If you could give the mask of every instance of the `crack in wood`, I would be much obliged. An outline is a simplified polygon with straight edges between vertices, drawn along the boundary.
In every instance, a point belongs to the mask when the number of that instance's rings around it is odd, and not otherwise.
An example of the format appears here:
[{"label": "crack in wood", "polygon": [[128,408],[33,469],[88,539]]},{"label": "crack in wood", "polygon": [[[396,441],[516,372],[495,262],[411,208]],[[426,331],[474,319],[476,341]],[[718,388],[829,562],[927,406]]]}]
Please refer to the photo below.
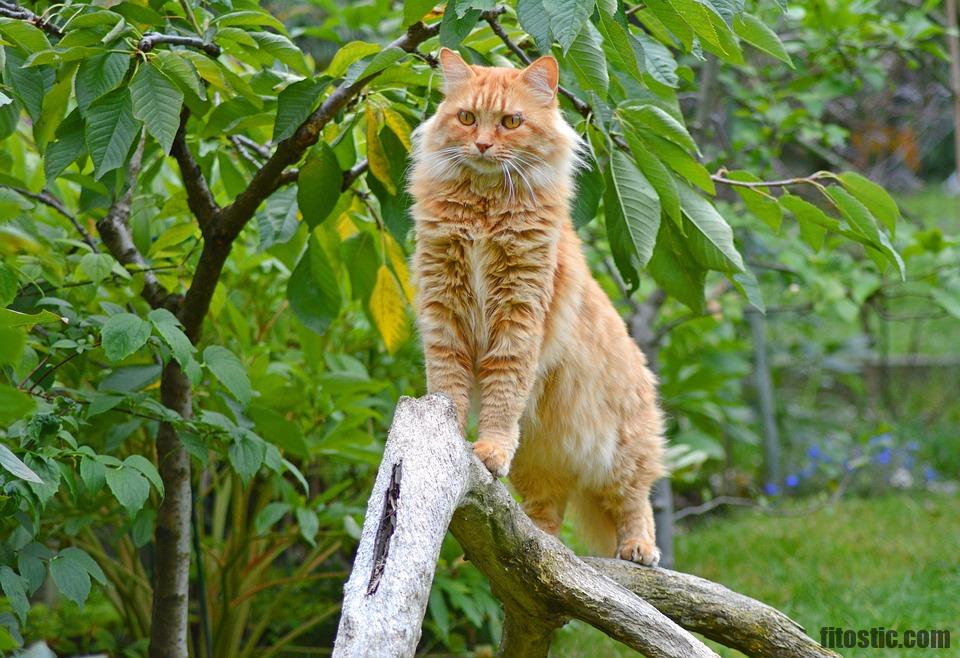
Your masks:
[{"label": "crack in wood", "polygon": [[389,552],[390,544],[396,525],[396,518],[400,493],[400,484],[402,473],[402,459],[392,466],[390,482],[385,492],[383,508],[381,514],[374,545],[373,565],[366,592],[368,596],[376,592],[384,572]]}]

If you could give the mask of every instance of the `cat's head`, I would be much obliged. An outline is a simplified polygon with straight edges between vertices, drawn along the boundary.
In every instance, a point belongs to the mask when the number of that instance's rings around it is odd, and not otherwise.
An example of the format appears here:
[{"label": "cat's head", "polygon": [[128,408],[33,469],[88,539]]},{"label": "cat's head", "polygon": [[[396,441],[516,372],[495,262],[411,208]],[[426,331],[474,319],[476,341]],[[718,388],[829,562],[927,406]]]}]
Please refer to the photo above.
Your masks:
[{"label": "cat's head", "polygon": [[550,184],[557,176],[568,177],[576,161],[580,139],[560,113],[557,102],[559,71],[557,61],[551,56],[542,56],[522,70],[500,67],[471,66],[452,50],[442,47],[439,57],[444,79],[444,99],[433,116],[417,130],[417,159],[431,177],[447,180],[463,176],[512,176],[536,185]]}]

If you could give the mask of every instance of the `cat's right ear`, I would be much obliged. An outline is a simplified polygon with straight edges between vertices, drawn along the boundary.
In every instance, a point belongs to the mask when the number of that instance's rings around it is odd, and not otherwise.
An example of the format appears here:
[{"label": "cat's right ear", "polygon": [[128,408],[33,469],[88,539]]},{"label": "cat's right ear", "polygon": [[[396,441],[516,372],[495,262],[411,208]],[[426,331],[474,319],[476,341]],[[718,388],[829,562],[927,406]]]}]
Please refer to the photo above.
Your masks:
[{"label": "cat's right ear", "polygon": [[448,48],[444,47],[439,50],[439,57],[444,79],[444,94],[449,95],[454,92],[473,77],[474,73],[470,67],[462,58],[459,54]]}]

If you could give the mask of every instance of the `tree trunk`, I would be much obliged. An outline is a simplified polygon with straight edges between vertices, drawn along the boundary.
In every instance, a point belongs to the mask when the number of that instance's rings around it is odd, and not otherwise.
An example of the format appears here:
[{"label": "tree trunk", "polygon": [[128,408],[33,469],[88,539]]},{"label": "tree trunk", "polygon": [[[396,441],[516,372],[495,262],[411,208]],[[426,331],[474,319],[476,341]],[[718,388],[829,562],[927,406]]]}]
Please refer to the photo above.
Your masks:
[{"label": "tree trunk", "polygon": [[780,456],[781,452],[779,432],[776,421],[774,391],[768,363],[766,332],[766,320],[761,313],[753,309],[748,309],[746,313],[751,331],[755,361],[754,366],[755,385],[757,390],[760,416],[762,421],[765,471],[767,484],[781,485]]},{"label": "tree trunk", "polygon": [[947,24],[947,36],[950,58],[951,83],[954,101],[954,139],[955,175],[960,186],[960,37],[957,32],[958,28],[958,21],[957,0],[946,0]]},{"label": "tree trunk", "polygon": [[[189,599],[190,534],[192,506],[191,475],[189,456],[175,429],[169,423],[162,423],[157,438],[158,470],[164,484],[164,496],[158,510],[155,542],[156,548],[153,607],[150,637],[149,654],[151,658],[187,658],[188,611]],[[177,363],[172,360],[165,366],[161,381],[161,397],[163,404],[187,419],[192,416],[192,394],[190,382]]]},{"label": "tree trunk", "polygon": [[[717,655],[680,626],[687,626],[755,656],[835,656],[806,637],[795,623],[772,608],[702,579],[622,561],[578,558],[555,538],[540,531],[522,511],[507,490],[488,473],[458,433],[454,406],[446,396],[434,395],[419,399],[401,398],[387,441],[384,458],[370,500],[355,564],[346,588],[334,656],[394,657],[414,655],[447,522],[469,559],[490,579],[492,591],[504,605],[507,614],[499,655],[523,658],[546,657],[552,631],[572,618],[581,619],[647,656],[697,658]],[[654,606],[635,594],[648,592]]]}]

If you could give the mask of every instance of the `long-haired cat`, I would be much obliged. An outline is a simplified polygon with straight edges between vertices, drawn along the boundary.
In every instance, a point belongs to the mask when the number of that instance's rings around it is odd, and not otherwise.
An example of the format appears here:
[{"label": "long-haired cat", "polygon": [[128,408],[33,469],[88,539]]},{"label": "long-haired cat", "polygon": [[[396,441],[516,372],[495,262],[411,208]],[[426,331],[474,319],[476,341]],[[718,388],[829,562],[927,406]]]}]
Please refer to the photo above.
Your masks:
[{"label": "long-haired cat", "polygon": [[417,308],[430,392],[444,392],[453,398],[464,431],[473,396],[479,396],[479,426],[474,451],[494,476],[509,475],[531,520],[547,532],[558,534],[567,503],[575,507],[594,547],[646,565],[659,559],[649,496],[651,484],[664,473],[662,420],[656,399],[656,380],[608,297],[591,275],[569,215],[580,138],[563,118],[557,104],[558,63],[547,55],[522,69],[471,66],[449,48],[440,51],[445,97],[434,115],[416,130],[410,188],[415,201]]}]

